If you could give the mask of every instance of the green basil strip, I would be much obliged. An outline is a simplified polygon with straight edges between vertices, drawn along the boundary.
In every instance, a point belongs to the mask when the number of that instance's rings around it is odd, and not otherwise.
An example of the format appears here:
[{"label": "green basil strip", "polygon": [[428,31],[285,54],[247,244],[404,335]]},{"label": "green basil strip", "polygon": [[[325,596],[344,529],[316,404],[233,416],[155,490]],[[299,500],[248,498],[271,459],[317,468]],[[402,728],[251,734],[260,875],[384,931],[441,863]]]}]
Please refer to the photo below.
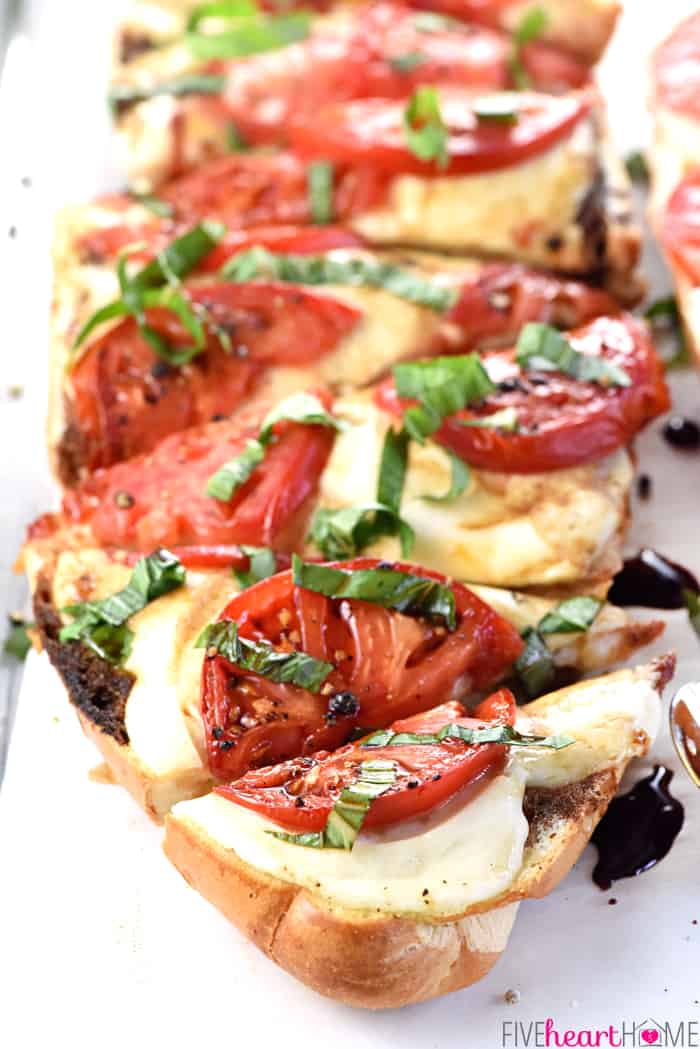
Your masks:
[{"label": "green basil strip", "polygon": [[425,161],[436,161],[439,168],[445,168],[449,162],[448,151],[449,131],[443,120],[440,108],[439,93],[435,87],[421,86],[415,90],[404,111],[403,118],[403,131],[406,144],[411,152],[418,158]]},{"label": "green basil strip", "polygon": [[454,594],[450,588],[431,578],[385,568],[361,569],[349,571],[311,563],[306,563],[297,555],[293,555],[292,568],[294,584],[334,599],[361,600],[395,610],[405,615],[443,622],[450,630],[456,629],[456,610]]},{"label": "green basil strip", "polygon": [[349,786],[344,788],[329,814],[326,826],[322,831],[298,834],[273,831],[267,832],[277,839],[301,846],[317,848],[331,848],[351,850],[357,838],[373,800],[385,793],[396,783],[398,770],[396,762],[383,760],[360,762],[357,780]]},{"label": "green basil strip", "polygon": [[222,502],[229,502],[235,492],[240,487],[249,479],[255,469],[264,459],[265,449],[259,440],[249,439],[244,450],[235,458],[224,463],[208,480],[206,488],[207,495]]},{"label": "green basil strip", "polygon": [[35,625],[17,616],[13,615],[9,617],[9,630],[7,635],[3,644],[3,651],[6,655],[23,662],[32,646],[32,643],[27,630]]},{"label": "green basil strip", "polygon": [[451,466],[451,476],[450,487],[446,493],[439,496],[428,494],[421,496],[426,501],[436,503],[448,503],[453,501],[463,494],[469,483],[471,475],[469,466],[450,449],[443,448],[444,452],[448,455]]},{"label": "green basil strip", "polygon": [[533,370],[562,372],[580,381],[591,382],[607,387],[612,386],[628,387],[631,383],[630,377],[624,369],[600,356],[585,354],[575,349],[567,339],[556,329],[546,324],[532,321],[524,326],[518,338],[516,358],[521,367]]},{"label": "green basil strip", "polygon": [[513,407],[508,407],[491,414],[487,416],[477,417],[470,419],[460,419],[459,424],[463,426],[470,427],[496,429],[513,432],[517,432],[519,426],[519,422],[517,410]]},{"label": "green basil strip", "polygon": [[322,508],[317,511],[312,522],[309,538],[325,558],[332,560],[344,560],[355,556],[376,540],[384,536],[399,536],[402,556],[408,556],[414,540],[413,530],[394,511],[378,502],[338,509]]},{"label": "green basil strip", "polygon": [[208,18],[228,19],[259,14],[259,8],[255,0],[216,0],[216,2],[205,3],[197,6],[190,13],[186,26],[186,32],[190,33],[198,31],[201,22]]},{"label": "green basil strip", "polygon": [[688,617],[690,624],[698,637],[700,639],[700,596],[695,591],[688,589],[683,589],[683,596],[684,602],[688,613]]},{"label": "green basil strip", "polygon": [[108,95],[108,104],[113,115],[118,115],[125,107],[142,102],[161,95],[169,95],[180,97],[195,94],[221,94],[226,84],[226,77],[222,75],[193,73],[174,77],[146,87],[127,84],[118,84],[113,86]]},{"label": "green basil strip", "polygon": [[379,465],[377,488],[377,502],[399,515],[407,467],[408,447],[408,435],[403,431],[396,431],[390,426],[386,433]]},{"label": "green basil strip", "polygon": [[[120,257],[117,267],[121,298],[98,309],[80,330],[72,346],[72,354],[79,349],[96,328],[108,321],[129,315],[134,317],[142,334],[157,353],[172,363],[183,363],[202,350],[205,342],[202,325],[193,308],[179,289],[179,284],[216,245],[226,232],[222,224],[204,221],[174,240],[138,272],[129,276],[125,256]],[[146,325],[144,310],[149,307],[163,305],[177,313],[186,330],[193,336],[193,347],[172,349],[164,338]],[[162,288],[161,294],[153,293]]]},{"label": "green basil strip", "polygon": [[139,560],[126,587],[109,597],[95,601],[83,602],[67,606],[63,611],[73,617],[73,621],[62,627],[59,636],[60,642],[80,641],[108,661],[117,664],[123,663],[130,655],[133,633],[126,624],[131,617],[152,602],[184,584],[186,576],[185,568],[173,554],[164,549],[160,549]]},{"label": "green basil strip", "polygon": [[522,55],[523,48],[529,43],[540,37],[547,27],[548,23],[548,17],[546,12],[542,7],[536,6],[526,12],[515,29],[512,39],[512,49],[509,58],[509,69],[515,86],[519,91],[532,87],[531,80],[523,64]]},{"label": "green basil strip", "polygon": [[237,23],[221,33],[211,34],[195,31],[186,33],[185,40],[186,46],[194,57],[203,62],[219,59],[239,58],[276,50],[305,39],[310,31],[310,16],[308,12],[299,11],[283,15],[240,15]]},{"label": "green basil strip", "polygon": [[325,680],[334,668],[332,664],[318,660],[304,652],[298,651],[282,652],[275,649],[269,643],[252,641],[239,636],[237,622],[224,619],[207,625],[195,641],[195,647],[208,649],[208,654],[218,653],[229,662],[274,682],[291,684],[318,694]]},{"label": "green basil strip", "polygon": [[454,414],[471,404],[482,400],[496,390],[478,355],[473,353],[461,356],[442,357],[427,361],[398,364],[392,368],[398,397],[418,400],[420,404],[407,410],[404,414],[404,426],[412,438],[422,444],[426,438],[440,427],[444,418]]},{"label": "green basil strip", "polygon": [[[691,359],[677,301],[674,297],[667,297],[653,302],[646,310],[644,314],[645,319],[651,324],[657,336],[656,347],[667,370],[672,368],[683,367],[691,363]],[[667,335],[671,336],[671,352],[669,353],[660,336]]]},{"label": "green basil strip", "polygon": [[227,260],[220,275],[227,280],[242,282],[262,278],[312,286],[323,285],[362,286],[382,289],[404,300],[441,312],[453,307],[459,292],[396,265],[361,258],[337,259],[324,255],[275,254],[258,245]]},{"label": "green basil strip", "polygon": [[313,395],[304,392],[290,395],[278,404],[264,419],[257,439],[249,439],[245,449],[239,455],[223,464],[207,481],[206,494],[223,502],[228,502],[239,487],[247,481],[256,467],[263,461],[266,448],[273,439],[273,427],[277,422],[285,420],[314,425],[320,425],[340,430],[344,425],[328,413],[318,398]]},{"label": "green basil strip", "polygon": [[173,216],[174,212],[174,208],[170,203],[159,198],[151,194],[139,194],[131,193],[132,196],[135,201],[159,217],[164,218],[169,218]]},{"label": "green basil strip", "polygon": [[333,193],[334,171],[332,164],[326,161],[316,161],[309,164],[307,171],[307,185],[312,223],[322,225],[332,223],[334,216]]},{"label": "green basil strip", "polygon": [[511,92],[503,92],[480,96],[474,100],[473,107],[474,114],[480,122],[510,125],[517,123],[519,118],[519,112],[517,96]]},{"label": "green basil strip", "polygon": [[240,545],[240,549],[249,559],[249,570],[234,568],[234,575],[243,589],[247,588],[256,583],[273,575],[277,572],[277,559],[274,551],[269,548],[246,545]]},{"label": "green basil strip", "polygon": [[395,56],[389,60],[390,66],[396,71],[400,73],[409,73],[421,65],[426,61],[426,57],[418,51],[413,51]]},{"label": "green basil strip", "polygon": [[394,733],[390,730],[381,730],[373,734],[360,743],[361,748],[374,748],[390,746],[419,745],[437,745],[447,739],[458,739],[467,744],[479,745],[492,743],[516,746],[534,746],[558,750],[572,745],[576,740],[566,735],[555,735],[543,737],[523,734],[510,725],[497,725],[475,729],[455,723],[447,723],[436,734]]},{"label": "green basil strip", "polygon": [[540,620],[536,630],[542,635],[557,633],[565,633],[584,632],[589,629],[603,606],[603,601],[591,596],[580,596],[564,600],[559,603]]},{"label": "green basil strip", "polygon": [[543,694],[553,682],[555,674],[553,657],[542,636],[537,629],[529,627],[523,631],[522,636],[526,643],[525,648],[514,664],[515,671],[523,685],[528,697],[533,698]]},{"label": "green basil strip", "polygon": [[648,164],[645,153],[641,151],[632,151],[625,157],[625,166],[629,176],[632,181],[641,185],[647,185],[650,177]]}]

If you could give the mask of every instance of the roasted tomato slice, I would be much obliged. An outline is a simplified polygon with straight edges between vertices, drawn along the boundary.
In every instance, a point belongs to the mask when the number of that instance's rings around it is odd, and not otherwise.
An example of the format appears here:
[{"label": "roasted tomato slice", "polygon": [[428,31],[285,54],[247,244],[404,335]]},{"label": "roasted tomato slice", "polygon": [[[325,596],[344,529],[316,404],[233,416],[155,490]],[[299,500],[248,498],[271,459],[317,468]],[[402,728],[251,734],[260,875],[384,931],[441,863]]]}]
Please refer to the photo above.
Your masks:
[{"label": "roasted tomato slice", "polygon": [[[309,200],[307,164],[302,158],[290,153],[258,154],[232,154],[206,164],[192,173],[173,180],[159,191],[159,196],[173,207],[176,222],[191,223],[208,216],[215,217],[232,229],[273,224],[300,225],[310,223],[312,219]],[[334,173],[334,216],[339,222],[367,210],[381,202],[386,194],[386,177],[371,168],[358,169],[336,169]]]},{"label": "roasted tomato slice", "polygon": [[537,321],[548,323],[560,328],[573,328],[601,315],[613,315],[619,312],[619,306],[609,293],[581,282],[534,271],[520,265],[495,263],[483,266],[475,278],[464,282],[458,300],[446,318],[453,325],[449,335],[439,335],[431,349],[437,353],[451,353],[502,343],[515,338],[526,322]]},{"label": "roasted tomato slice", "polygon": [[[215,788],[221,795],[294,832],[320,831],[325,827],[329,814],[344,788],[356,781],[362,762],[386,760],[398,763],[396,781],[385,793],[372,800],[363,823],[363,828],[372,829],[404,821],[431,811],[467,787],[471,787],[470,794],[504,766],[506,747],[498,744],[469,745],[454,737],[435,744],[409,744],[368,748],[354,742],[333,753],[323,751],[311,757],[296,758],[270,768],[250,771],[237,781]],[[426,712],[395,722],[391,727],[396,733],[434,734],[447,724],[456,723],[473,729],[496,723],[514,724],[516,703],[510,690],[502,689],[478,705],[470,718],[460,703],[452,701]]]},{"label": "roasted tomato slice", "polygon": [[[73,395],[72,442],[79,446],[76,458],[91,470],[152,450],[165,435],[232,413],[238,407],[268,365],[304,365],[333,350],[353,329],[362,314],[335,299],[288,284],[272,282],[257,282],[249,284],[198,285],[190,289],[190,300],[204,307],[219,327],[227,331],[233,345],[229,353],[211,332],[206,349],[185,366],[172,367],[157,357],[132,320],[125,320],[91,345],[71,373]],[[188,345],[190,340],[172,311],[156,309],[147,311],[148,323],[175,345]]]},{"label": "roasted tomato slice", "polygon": [[[499,389],[482,402],[447,419],[433,437],[471,465],[485,470],[525,474],[575,466],[597,460],[630,442],[642,426],[668,409],[670,403],[662,366],[644,327],[628,315],[617,318],[599,318],[567,336],[578,351],[602,356],[625,369],[632,382],[626,388],[579,381],[559,372],[522,371],[515,359],[515,350],[490,351],[481,355],[487,370]],[[493,427],[474,427],[462,423],[481,419],[505,408],[515,408],[519,427],[513,432]],[[410,405],[398,398],[392,378],[380,385],[375,396],[380,406],[398,416]]]},{"label": "roasted tomato slice", "polygon": [[474,174],[510,167],[544,152],[568,135],[589,110],[590,101],[586,95],[548,96],[528,92],[512,93],[512,103],[517,112],[517,120],[513,123],[478,119],[474,112],[474,94],[447,88],[440,91],[440,112],[448,130],[447,150],[448,162],[444,171],[434,161],[424,161],[412,153],[406,143],[403,122],[405,106],[403,102],[380,99],[370,99],[325,107],[312,122],[296,122],[289,131],[292,144],[306,158],[323,158],[358,167],[366,166],[388,174],[414,173],[426,175],[445,174]]},{"label": "roasted tomato slice", "polygon": [[[249,769],[343,744],[356,727],[380,727],[430,707],[445,697],[464,696],[497,680],[519,655],[523,645],[515,629],[460,583],[449,582],[456,599],[457,628],[453,631],[362,601],[335,601],[293,585],[291,572],[282,572],[240,593],[225,607],[220,618],[237,621],[241,637],[301,651],[335,666],[318,695],[294,685],[280,684],[234,665],[217,654],[204,658],[202,682],[202,707],[211,771],[219,778],[235,778]],[[441,574],[399,562],[391,567],[448,583]],[[341,565],[346,570],[376,568],[380,561],[361,557]]]},{"label": "roasted tomato slice", "polygon": [[207,481],[224,462],[242,453],[249,439],[256,437],[269,405],[259,405],[228,420],[186,430],[163,439],[151,452],[96,472],[64,498],[64,513],[72,522],[88,524],[98,544],[147,553],[160,546],[201,548],[184,553],[189,563],[231,563],[234,544],[247,544],[291,551],[303,540],[310,504],[333,443],[333,431],[323,426],[281,422],[275,426],[275,441],[269,445],[264,459],[227,503],[206,495]]},{"label": "roasted tomato slice", "polygon": [[670,35],[656,50],[653,61],[654,90],[657,102],[661,105],[686,114],[692,118],[700,118],[700,12],[695,12],[679,24]]},{"label": "roasted tomato slice", "polygon": [[687,176],[675,189],[666,206],[663,227],[663,242],[668,253],[683,270],[695,285],[700,284],[700,168]]}]

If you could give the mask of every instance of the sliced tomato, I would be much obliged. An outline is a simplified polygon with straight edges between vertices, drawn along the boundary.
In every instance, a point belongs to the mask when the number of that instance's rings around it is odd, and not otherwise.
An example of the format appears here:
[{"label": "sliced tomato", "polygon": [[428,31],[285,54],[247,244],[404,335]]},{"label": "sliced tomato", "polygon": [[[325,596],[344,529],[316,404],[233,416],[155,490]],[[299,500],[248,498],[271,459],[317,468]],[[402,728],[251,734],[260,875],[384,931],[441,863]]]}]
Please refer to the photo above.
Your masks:
[{"label": "sliced tomato", "polygon": [[[91,470],[152,450],[164,436],[232,412],[238,408],[268,365],[306,365],[334,349],[354,328],[362,313],[334,299],[289,284],[270,282],[200,285],[190,288],[190,300],[204,307],[216,324],[230,335],[232,351],[226,351],[214,333],[210,332],[206,349],[183,367],[172,367],[157,357],[130,317],[109,331],[89,347],[72,372],[72,430],[79,435],[81,461]],[[156,309],[147,311],[147,322],[174,345],[188,345],[190,341],[173,312]]]},{"label": "sliced tomato", "polygon": [[[628,315],[617,318],[602,317],[566,336],[578,351],[601,356],[623,368],[631,378],[630,386],[604,386],[594,383],[582,382],[561,373],[523,371],[515,360],[515,350],[488,351],[481,355],[488,373],[499,389],[483,401],[447,419],[433,438],[451,449],[463,460],[484,470],[525,474],[575,466],[597,460],[629,443],[647,422],[669,409],[670,403],[662,366],[645,327]],[[462,423],[478,420],[506,408],[515,408],[519,425],[515,433],[496,428],[468,426]],[[392,378],[380,385],[376,393],[377,404],[399,417],[410,403],[399,399]]]},{"label": "sliced tomato", "polygon": [[452,328],[449,335],[439,334],[431,348],[434,353],[460,352],[513,341],[526,322],[540,321],[562,328],[572,328],[601,315],[614,315],[619,312],[619,306],[609,293],[581,282],[538,272],[516,264],[494,263],[484,265],[475,276],[465,281],[461,288],[458,300],[447,316]]},{"label": "sliced tomato", "polygon": [[310,506],[333,442],[333,431],[325,427],[281,422],[275,428],[275,441],[269,446],[264,460],[227,503],[206,495],[207,481],[224,462],[242,453],[248,440],[256,436],[269,405],[260,404],[231,420],[194,428],[166,437],[149,453],[96,472],[64,498],[64,513],[71,522],[88,524],[98,544],[147,553],[160,546],[183,550],[186,560],[201,565],[240,562],[244,556],[232,546],[246,544],[291,551],[303,541]]},{"label": "sliced tomato", "polygon": [[[311,757],[299,757],[270,768],[250,771],[237,781],[216,787],[218,793],[291,831],[300,832],[321,831],[325,826],[330,812],[343,790],[357,781],[362,762],[382,760],[396,762],[396,781],[385,793],[372,800],[363,823],[365,829],[377,828],[405,821],[432,811],[469,786],[471,795],[504,766],[506,747],[498,744],[469,745],[454,737],[435,744],[407,744],[379,747],[363,747],[362,742],[349,744],[334,753],[320,752]],[[510,690],[502,689],[478,705],[471,718],[460,703],[452,701],[426,712],[395,722],[391,727],[395,732],[433,735],[449,723],[475,729],[494,724],[515,724],[515,700]]]},{"label": "sliced tomato", "polygon": [[[446,697],[464,697],[500,678],[522,650],[522,642],[515,629],[461,584],[449,582],[456,599],[457,628],[453,631],[361,601],[333,601],[317,593],[294,586],[290,572],[283,572],[250,588],[233,598],[219,617],[237,621],[241,637],[290,650],[294,648],[335,665],[319,695],[297,686],[277,683],[232,664],[217,654],[204,659],[202,682],[202,710],[211,770],[219,778],[235,778],[249,769],[343,744],[356,727],[379,727],[428,708]],[[402,572],[413,572],[448,584],[441,574],[403,563],[390,566]],[[346,692],[353,693],[349,712],[335,716],[334,698]],[[381,562],[361,557],[341,565],[346,569],[374,568]]]},{"label": "sliced tomato", "polygon": [[666,206],[662,233],[664,245],[668,253],[683,270],[695,285],[700,284],[700,168],[689,174],[675,189]]},{"label": "sliced tomato", "polygon": [[657,102],[662,105],[696,119],[700,119],[700,12],[695,12],[679,24],[665,41],[656,49],[653,59],[654,90]]},{"label": "sliced tomato", "polygon": [[511,124],[494,121],[479,121],[474,112],[474,94],[449,89],[440,91],[440,106],[442,117],[448,129],[447,151],[448,163],[443,171],[435,161],[423,161],[408,149],[403,126],[404,103],[382,99],[368,99],[324,108],[313,122],[294,124],[290,130],[292,145],[305,158],[325,158],[344,164],[370,167],[389,174],[410,173],[427,175],[444,174],[473,174],[505,168],[516,165],[544,152],[568,135],[590,109],[590,98],[584,94],[572,94],[560,97],[524,92],[513,94],[513,105],[517,110],[518,120]]}]

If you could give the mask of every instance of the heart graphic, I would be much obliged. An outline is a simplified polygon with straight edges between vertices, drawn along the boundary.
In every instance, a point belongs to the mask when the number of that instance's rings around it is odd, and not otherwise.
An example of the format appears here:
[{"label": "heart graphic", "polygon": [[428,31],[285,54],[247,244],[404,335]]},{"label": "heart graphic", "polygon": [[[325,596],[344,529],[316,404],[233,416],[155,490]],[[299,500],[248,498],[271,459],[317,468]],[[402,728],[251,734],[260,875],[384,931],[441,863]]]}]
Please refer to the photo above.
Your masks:
[{"label": "heart graphic", "polygon": [[654,1045],[659,1039],[659,1031],[654,1029],[645,1029],[641,1031],[641,1037],[643,1042],[648,1045]]}]

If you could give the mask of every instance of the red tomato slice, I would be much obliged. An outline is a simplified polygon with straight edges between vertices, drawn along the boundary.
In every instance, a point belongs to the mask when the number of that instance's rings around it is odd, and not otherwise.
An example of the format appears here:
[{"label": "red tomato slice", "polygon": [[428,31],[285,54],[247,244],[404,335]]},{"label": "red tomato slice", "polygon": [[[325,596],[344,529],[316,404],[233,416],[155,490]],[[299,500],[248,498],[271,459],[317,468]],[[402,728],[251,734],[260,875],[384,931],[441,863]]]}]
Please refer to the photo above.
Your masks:
[{"label": "red tomato slice", "polygon": [[[202,708],[211,771],[219,778],[235,778],[249,769],[343,744],[356,726],[381,727],[429,707],[447,696],[466,696],[500,678],[522,650],[522,642],[515,629],[460,583],[450,582],[456,601],[458,625],[454,632],[362,601],[335,601],[293,585],[290,572],[280,573],[235,596],[219,617],[237,621],[241,637],[301,651],[335,666],[318,695],[293,685],[278,684],[252,672],[240,670],[217,654],[204,660],[202,682]],[[337,717],[330,712],[329,701],[343,691],[353,693],[353,712]],[[400,571],[412,572],[447,583],[441,574],[401,562],[390,566]],[[376,559],[360,558],[341,564],[346,569],[374,568],[380,563]]]},{"label": "red tomato slice", "polygon": [[677,187],[667,203],[662,234],[664,245],[668,253],[683,270],[695,285],[700,284],[700,168],[687,176]]},{"label": "red tomato slice", "polygon": [[654,90],[657,102],[667,107],[682,113],[695,119],[700,119],[700,12],[696,12],[681,22],[671,34],[656,50],[653,60]]},{"label": "red tomato slice", "polygon": [[328,158],[341,164],[366,165],[389,174],[412,173],[427,175],[444,174],[473,174],[505,168],[519,164],[546,151],[571,132],[574,127],[589,111],[590,99],[583,94],[558,97],[525,92],[512,95],[519,119],[513,124],[478,120],[473,111],[474,94],[448,89],[440,92],[441,115],[449,130],[447,146],[448,165],[442,172],[434,161],[423,161],[412,153],[406,145],[403,125],[404,103],[380,99],[369,99],[324,108],[313,122],[294,124],[290,130],[292,145],[306,158]]},{"label": "red tomato slice", "polygon": [[[189,174],[173,180],[161,189],[159,196],[173,207],[176,221],[189,225],[205,217],[216,218],[233,230],[274,224],[287,225],[304,225],[311,222],[306,162],[295,154],[278,152],[273,154],[232,154],[206,164]],[[387,178],[370,168],[334,171],[334,217],[337,222],[374,207],[385,198]]]},{"label": "red tomato slice", "polygon": [[[447,739],[438,744],[410,744],[369,748],[354,742],[333,753],[320,752],[310,758],[299,757],[270,768],[250,771],[236,782],[216,787],[217,793],[294,832],[321,831],[325,826],[330,812],[343,790],[357,780],[362,761],[392,760],[398,764],[396,781],[386,792],[371,802],[363,824],[369,830],[411,819],[433,810],[467,787],[471,787],[470,796],[504,766],[506,747],[496,744],[469,745],[457,739]],[[463,705],[454,701],[394,723],[391,727],[396,732],[434,734],[447,724],[456,723],[465,727],[478,728],[491,724],[513,724],[515,719],[515,700],[510,690],[501,689],[477,707],[473,717],[467,717]]]},{"label": "red tomato slice", "polygon": [[98,544],[148,553],[158,546],[211,548],[185,551],[185,559],[203,565],[221,563],[223,546],[223,563],[245,560],[240,551],[231,551],[235,543],[294,550],[303,540],[309,511],[333,442],[333,432],[325,427],[281,422],[275,427],[276,441],[269,446],[263,461],[227,504],[206,495],[207,481],[223,463],[241,453],[249,439],[256,437],[269,405],[260,404],[229,421],[213,423],[171,435],[160,442],[151,452],[96,472],[64,498],[64,514],[75,523],[88,524]]},{"label": "red tomato slice", "polygon": [[446,317],[456,331],[437,337],[431,348],[432,354],[463,352],[514,340],[526,322],[539,321],[562,327],[572,328],[601,315],[614,315],[619,312],[619,304],[606,292],[581,282],[531,270],[521,265],[495,263],[484,265],[475,277],[466,280],[460,291],[459,299]]},{"label": "red tomato slice", "polygon": [[[632,381],[629,387],[609,387],[581,382],[560,373],[523,371],[515,361],[515,349],[485,352],[481,357],[493,381],[503,385],[478,405],[448,418],[434,436],[437,441],[452,449],[460,458],[476,467],[499,472],[527,474],[579,465],[597,460],[628,443],[645,424],[671,407],[661,362],[654,349],[646,329],[629,315],[616,318],[599,318],[567,336],[578,351],[602,356],[625,369]],[[462,421],[479,419],[510,406],[518,411],[519,429],[515,432],[461,425]],[[375,396],[380,406],[398,417],[410,403],[398,399],[392,378],[380,385]]]},{"label": "red tomato slice", "polygon": [[[206,350],[184,366],[175,368],[160,360],[139,333],[134,320],[126,319],[91,345],[71,373],[73,396],[73,440],[80,443],[80,459],[91,471],[151,450],[165,435],[229,414],[239,406],[268,365],[304,365],[333,350],[354,328],[362,313],[336,300],[289,284],[270,282],[247,284],[215,284],[190,287],[190,299],[206,308],[218,325],[228,331],[233,343],[233,352],[227,352],[211,332]],[[176,345],[188,345],[190,340],[171,311],[157,309],[146,311],[149,324]]]}]

